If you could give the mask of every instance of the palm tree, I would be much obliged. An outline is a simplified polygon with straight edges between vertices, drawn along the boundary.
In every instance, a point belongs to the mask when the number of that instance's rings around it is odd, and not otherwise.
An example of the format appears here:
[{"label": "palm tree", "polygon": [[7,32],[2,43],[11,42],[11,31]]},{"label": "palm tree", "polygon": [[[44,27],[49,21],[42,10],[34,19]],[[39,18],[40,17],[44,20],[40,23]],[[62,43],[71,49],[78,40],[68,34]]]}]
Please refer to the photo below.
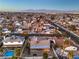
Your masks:
[{"label": "palm tree", "polygon": [[43,59],[48,59],[48,54],[49,53],[45,52],[43,54]]},{"label": "palm tree", "polygon": [[67,38],[65,38],[64,45],[69,45],[70,43],[69,39]]},{"label": "palm tree", "polygon": [[0,25],[0,32],[2,32],[2,27]]},{"label": "palm tree", "polygon": [[8,27],[9,30],[12,31],[14,30],[14,28],[13,24],[9,24]]},{"label": "palm tree", "polygon": [[68,53],[68,57],[69,59],[73,59],[74,54],[73,51],[71,51]]},{"label": "palm tree", "polygon": [[56,31],[55,29],[54,36],[59,37],[61,37],[62,36],[57,29]]},{"label": "palm tree", "polygon": [[21,50],[20,48],[16,48],[15,50],[15,54],[16,56],[20,56]]},{"label": "palm tree", "polygon": [[26,46],[28,54],[30,54],[30,43],[27,43]]},{"label": "palm tree", "polygon": [[2,34],[2,27],[0,25],[0,37]]}]

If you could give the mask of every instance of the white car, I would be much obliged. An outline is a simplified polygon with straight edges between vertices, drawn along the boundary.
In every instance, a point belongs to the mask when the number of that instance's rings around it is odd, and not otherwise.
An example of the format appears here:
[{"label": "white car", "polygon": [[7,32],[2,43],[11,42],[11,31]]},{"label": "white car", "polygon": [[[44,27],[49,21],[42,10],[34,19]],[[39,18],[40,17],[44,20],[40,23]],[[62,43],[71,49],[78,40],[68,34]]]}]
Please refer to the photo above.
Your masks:
[{"label": "white car", "polygon": [[4,33],[11,33],[11,31],[3,31],[5,32],[1,32]]}]

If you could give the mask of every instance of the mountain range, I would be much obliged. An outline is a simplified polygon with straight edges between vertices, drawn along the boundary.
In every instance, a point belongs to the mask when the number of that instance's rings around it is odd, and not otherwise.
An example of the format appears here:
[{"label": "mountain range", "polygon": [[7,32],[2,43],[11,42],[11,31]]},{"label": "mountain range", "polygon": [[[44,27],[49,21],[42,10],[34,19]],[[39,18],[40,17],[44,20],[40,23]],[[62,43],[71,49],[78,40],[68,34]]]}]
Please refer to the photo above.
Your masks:
[{"label": "mountain range", "polygon": [[38,10],[29,9],[27,10],[22,10],[19,12],[36,12],[41,13],[39,12],[46,13],[70,13],[79,14],[79,11],[73,10],[68,11],[60,10],[48,10],[44,9]]}]

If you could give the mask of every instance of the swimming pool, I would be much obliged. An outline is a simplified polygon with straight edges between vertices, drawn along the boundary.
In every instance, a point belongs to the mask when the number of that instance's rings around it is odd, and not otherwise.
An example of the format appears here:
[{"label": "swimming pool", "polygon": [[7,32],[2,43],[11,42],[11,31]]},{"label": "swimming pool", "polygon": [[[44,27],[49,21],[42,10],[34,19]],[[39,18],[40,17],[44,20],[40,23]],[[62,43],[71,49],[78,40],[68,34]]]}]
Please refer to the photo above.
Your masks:
[{"label": "swimming pool", "polygon": [[8,51],[6,52],[5,52],[4,56],[14,56],[14,51]]}]

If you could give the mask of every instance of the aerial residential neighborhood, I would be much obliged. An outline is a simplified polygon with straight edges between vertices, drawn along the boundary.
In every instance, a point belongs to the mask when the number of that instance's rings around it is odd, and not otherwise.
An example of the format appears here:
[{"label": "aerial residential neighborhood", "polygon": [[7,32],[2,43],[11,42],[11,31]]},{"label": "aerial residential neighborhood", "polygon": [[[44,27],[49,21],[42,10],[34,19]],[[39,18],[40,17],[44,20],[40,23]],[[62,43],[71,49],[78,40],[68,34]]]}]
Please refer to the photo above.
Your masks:
[{"label": "aerial residential neighborhood", "polygon": [[[77,33],[74,31],[78,31],[77,27],[78,29],[78,24],[76,25],[72,22],[74,21],[70,21],[71,19],[75,21],[76,20],[78,19],[75,19],[77,17],[79,17],[78,14],[65,14],[65,13],[61,15],[61,16],[57,14],[52,14],[40,13],[36,13],[28,12],[30,13],[24,12],[25,13],[21,12],[16,12],[18,13],[14,12],[1,12],[0,15],[0,41],[1,39],[0,46],[0,58],[5,58],[9,59],[14,58],[25,59],[29,59],[34,58],[41,59],[45,58],[44,59],[48,58],[49,59],[65,59],[74,58],[78,57],[79,53],[78,46],[79,48],[79,42],[78,38],[79,40],[78,32]],[[72,26],[73,27],[68,27],[68,26]],[[73,18],[72,18],[70,17],[74,17],[74,20]],[[13,16],[10,16],[11,15]]]}]

